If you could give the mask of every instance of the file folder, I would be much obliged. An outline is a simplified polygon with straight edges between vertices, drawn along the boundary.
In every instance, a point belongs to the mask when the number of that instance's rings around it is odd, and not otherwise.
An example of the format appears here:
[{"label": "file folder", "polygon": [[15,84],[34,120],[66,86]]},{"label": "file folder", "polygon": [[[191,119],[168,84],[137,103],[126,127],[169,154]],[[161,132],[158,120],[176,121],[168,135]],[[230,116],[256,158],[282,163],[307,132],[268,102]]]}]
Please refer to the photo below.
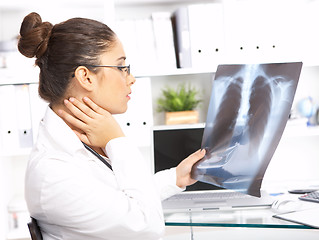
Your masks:
[{"label": "file folder", "polygon": [[[144,19],[139,19],[135,20],[136,32],[137,56],[143,56],[139,58],[138,59],[138,69],[142,72],[146,70],[144,69],[151,70],[157,67],[156,65],[157,59],[156,53],[155,42],[153,31],[152,19],[150,18],[142,18]],[[132,36],[129,37],[132,38]]]},{"label": "file folder", "polygon": [[140,147],[150,146],[151,142],[151,128],[153,125],[153,116],[151,96],[151,78],[139,78],[136,82],[132,87],[131,99],[128,104],[128,110],[122,114],[114,115],[115,119],[117,120],[126,136],[134,140],[137,146]]},{"label": "file folder", "polygon": [[154,33],[155,45],[158,66],[162,67],[166,69],[176,69],[176,59],[175,52],[173,35],[173,31],[171,19],[171,12],[153,12],[152,15],[152,20]]},{"label": "file folder", "polygon": [[225,50],[224,43],[225,41],[223,23],[224,23],[223,16],[223,5],[220,3],[213,3],[209,4],[195,4],[179,8],[174,14],[173,18],[175,34],[175,38],[178,60],[178,67],[183,68],[211,68],[216,66],[223,61],[222,57]]},{"label": "file folder", "polygon": [[19,143],[18,146],[20,148],[31,148],[33,144],[33,139],[31,121],[30,101],[29,94],[29,85],[27,84],[20,85],[20,84],[14,86],[15,90],[15,99],[16,111],[17,123]]},{"label": "file folder", "polygon": [[31,122],[33,134],[33,142],[35,142],[37,138],[38,132],[39,124],[45,113],[48,103],[39,97],[38,88],[39,84],[38,83],[34,83],[29,85],[30,108],[31,116]]},{"label": "file folder", "polygon": [[0,127],[1,149],[4,151],[9,151],[18,148],[19,144],[19,140],[17,120],[16,104],[15,93],[15,85],[2,85],[0,88]]}]

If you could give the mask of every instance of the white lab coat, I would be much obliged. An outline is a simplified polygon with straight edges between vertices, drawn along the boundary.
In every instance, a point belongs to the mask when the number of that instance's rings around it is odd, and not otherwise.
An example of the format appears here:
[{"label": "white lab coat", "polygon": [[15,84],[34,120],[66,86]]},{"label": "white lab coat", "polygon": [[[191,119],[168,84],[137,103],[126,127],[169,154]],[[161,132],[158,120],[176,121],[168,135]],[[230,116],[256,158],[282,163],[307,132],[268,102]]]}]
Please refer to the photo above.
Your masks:
[{"label": "white lab coat", "polygon": [[127,239],[133,240],[160,239],[164,232],[164,223],[161,200],[181,191],[176,185],[176,170],[172,169],[153,175],[136,147],[125,137],[113,139],[107,145],[105,151],[112,166],[113,172],[95,156],[87,150],[69,127],[48,107],[45,115],[40,124],[38,139],[31,154],[26,173],[25,190],[25,196],[30,215],[37,219],[43,234],[44,240],[62,239],[87,240],[110,239],[114,240]]}]

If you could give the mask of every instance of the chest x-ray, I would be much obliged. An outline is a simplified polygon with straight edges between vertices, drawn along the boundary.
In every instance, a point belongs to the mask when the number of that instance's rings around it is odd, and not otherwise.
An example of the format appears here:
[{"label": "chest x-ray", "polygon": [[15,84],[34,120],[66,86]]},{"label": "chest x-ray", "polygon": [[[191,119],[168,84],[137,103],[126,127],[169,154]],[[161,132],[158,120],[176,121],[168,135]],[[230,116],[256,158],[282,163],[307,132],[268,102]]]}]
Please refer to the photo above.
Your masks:
[{"label": "chest x-ray", "polygon": [[206,148],[206,156],[194,165],[192,172],[192,177],[197,180],[225,188],[239,191],[254,196],[260,197],[260,189],[264,174],[279,142],[288,119],[303,63],[297,62],[294,63],[258,64],[244,65],[220,65],[215,75],[202,143],[202,148]]}]

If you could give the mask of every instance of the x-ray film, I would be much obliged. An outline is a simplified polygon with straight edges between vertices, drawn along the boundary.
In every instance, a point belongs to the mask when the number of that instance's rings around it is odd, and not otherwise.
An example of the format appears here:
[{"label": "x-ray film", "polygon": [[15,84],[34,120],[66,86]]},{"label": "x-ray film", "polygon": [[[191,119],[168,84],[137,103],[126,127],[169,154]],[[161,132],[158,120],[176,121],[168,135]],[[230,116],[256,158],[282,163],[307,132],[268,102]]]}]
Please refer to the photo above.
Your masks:
[{"label": "x-ray film", "polygon": [[224,188],[238,191],[255,196],[260,197],[260,189],[264,174],[281,138],[284,129],[288,120],[302,66],[302,62],[292,63],[253,64],[245,65],[220,65],[216,72],[211,95],[206,123],[202,140],[202,149],[206,149],[206,156],[194,165],[192,171],[192,177],[197,180],[215,185]]}]

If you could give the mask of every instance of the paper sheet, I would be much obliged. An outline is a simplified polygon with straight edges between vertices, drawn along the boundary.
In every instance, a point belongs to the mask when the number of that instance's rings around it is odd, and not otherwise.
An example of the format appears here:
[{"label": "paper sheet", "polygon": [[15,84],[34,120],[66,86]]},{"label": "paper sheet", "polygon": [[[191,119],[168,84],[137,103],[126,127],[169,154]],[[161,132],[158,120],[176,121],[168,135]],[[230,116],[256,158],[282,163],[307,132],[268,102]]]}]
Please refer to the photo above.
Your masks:
[{"label": "paper sheet", "polygon": [[312,208],[310,209],[293,212],[275,215],[273,217],[292,222],[316,228],[319,228],[319,207],[317,208]]}]

